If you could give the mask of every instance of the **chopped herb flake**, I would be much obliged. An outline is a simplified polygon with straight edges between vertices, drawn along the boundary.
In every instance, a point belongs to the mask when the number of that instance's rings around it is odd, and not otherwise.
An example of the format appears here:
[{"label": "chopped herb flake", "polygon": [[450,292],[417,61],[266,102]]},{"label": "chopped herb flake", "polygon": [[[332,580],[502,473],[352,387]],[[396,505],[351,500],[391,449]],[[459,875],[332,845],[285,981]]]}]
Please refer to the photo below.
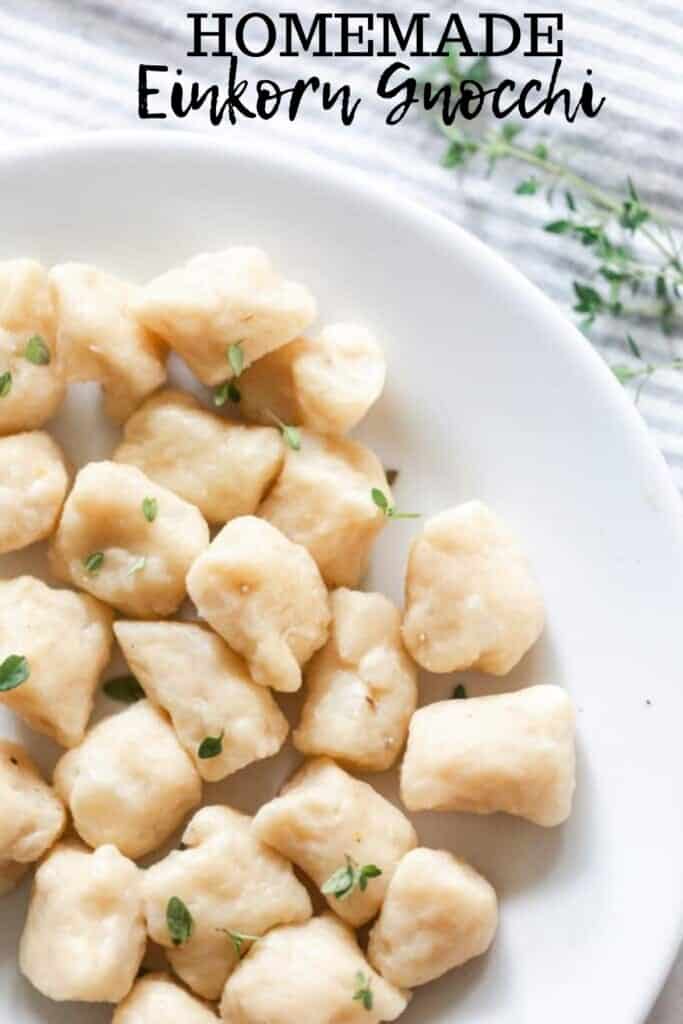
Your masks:
[{"label": "chopped herb flake", "polygon": [[157,499],[150,497],[145,497],[142,503],[142,509],[145,519],[150,523],[154,522],[158,513],[158,503]]},{"label": "chopped herb flake", "polygon": [[9,655],[0,665],[0,692],[7,692],[15,689],[25,682],[30,677],[30,669],[26,657],[19,655]]},{"label": "chopped herb flake", "polygon": [[25,351],[25,358],[32,363],[39,366],[49,364],[51,360],[50,350],[41,335],[35,334],[28,340]]},{"label": "chopped herb flake", "polygon": [[169,933],[174,946],[179,946],[187,942],[191,935],[193,928],[193,920],[190,912],[182,900],[174,896],[169,899],[166,910],[166,920]]},{"label": "chopped herb flake", "polygon": [[118,677],[107,681],[103,684],[103,690],[106,695],[112,699],[124,703],[131,704],[145,698],[145,693],[136,678],[131,675]]},{"label": "chopped herb flake", "polygon": [[98,552],[94,552],[87,556],[83,561],[83,565],[86,571],[90,575],[96,575],[102,567],[104,560],[104,553],[100,551]]}]

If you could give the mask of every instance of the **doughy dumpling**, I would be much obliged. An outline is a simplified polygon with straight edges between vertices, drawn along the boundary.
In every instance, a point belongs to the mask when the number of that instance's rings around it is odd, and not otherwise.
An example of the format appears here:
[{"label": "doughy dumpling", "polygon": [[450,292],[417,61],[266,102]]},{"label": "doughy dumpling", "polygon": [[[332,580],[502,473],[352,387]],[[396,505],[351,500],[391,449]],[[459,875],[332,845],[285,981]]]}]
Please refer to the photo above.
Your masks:
[{"label": "doughy dumpling", "polygon": [[497,900],[493,886],[472,867],[449,852],[420,848],[409,852],[400,863],[389,885],[379,917],[370,934],[368,958],[373,967],[388,981],[401,988],[412,988],[426,983],[486,951],[492,942],[497,926]]},{"label": "doughy dumpling", "polygon": [[65,263],[54,267],[50,272],[49,279],[58,322],[57,333],[59,347],[66,362],[68,379],[76,381],[98,381],[103,387],[106,413],[119,423],[128,417],[146,396],[162,385],[166,378],[165,346],[130,314],[129,307],[139,290],[136,286],[86,264]]},{"label": "doughy dumpling", "polygon": [[354,865],[359,869],[371,865],[379,869],[381,875],[365,878],[365,889],[357,883],[341,898],[331,892],[326,897],[331,908],[351,925],[358,927],[373,918],[379,909],[392,875],[400,859],[418,843],[415,830],[404,814],[367,784],[351,776],[327,758],[317,758],[306,763],[287,784],[279,797],[261,807],[253,822],[257,836],[299,866],[321,889],[339,869]]},{"label": "doughy dumpling", "polygon": [[187,992],[171,979],[170,975],[160,972],[156,972],[138,979],[128,995],[115,1010],[111,1024],[173,1024],[217,1024],[219,1019],[207,1005]]},{"label": "doughy dumpling", "polygon": [[180,268],[173,269],[151,281],[140,293],[132,306],[140,322],[161,337],[182,356],[199,379],[207,385],[219,384],[232,376],[232,369],[226,352],[230,345],[240,343],[246,366],[294,338],[312,322],[316,315],[316,304],[308,290],[302,285],[285,279],[275,271],[265,253],[257,248],[233,247],[223,251],[198,255]]},{"label": "doughy dumpling", "polygon": [[301,450],[287,450],[283,471],[257,513],[297,543],[307,548],[315,560],[328,586],[356,587],[365,573],[372,545],[376,537],[386,524],[386,515],[373,503],[372,488],[381,490],[391,504],[391,494],[382,466],[373,452],[356,442],[341,438],[324,437],[301,431]]},{"label": "doughy dumpling", "polygon": [[323,649],[316,654],[305,670],[306,696],[299,726],[293,737],[296,748],[306,754],[323,754],[361,770],[382,771],[389,769],[400,754],[417,701],[417,670],[403,649],[400,630],[400,614],[393,604],[382,595],[339,589],[331,595],[333,622],[329,640]]},{"label": "doughy dumpling", "polygon": [[80,745],[62,756],[55,769],[54,786],[70,810],[75,828],[83,840],[93,847],[112,844],[128,857],[138,859],[161,845],[181,823],[183,819],[201,801],[201,781],[190,759],[179,744],[167,718],[147,701],[141,701],[124,711],[105,719],[89,731]]},{"label": "doughy dumpling", "polygon": [[298,424],[324,434],[345,434],[358,424],[382,392],[386,371],[384,355],[372,333],[362,326],[350,323],[328,325],[316,338],[299,338],[260,360],[246,371],[240,381],[241,400],[240,409],[247,418],[263,423],[272,422],[271,413],[287,424]]},{"label": "doughy dumpling", "polygon": [[63,456],[59,448],[45,432],[36,431],[0,438],[0,554],[21,549],[50,535],[55,527],[67,490],[68,476]]},{"label": "doughy dumpling", "polygon": [[234,517],[254,513],[263,496],[281,469],[284,455],[282,438],[276,428],[248,426],[232,423],[203,409],[193,396],[177,391],[167,390],[149,399],[126,423],[123,441],[114,454],[115,461],[136,465],[152,479],[197,506],[209,522],[223,524]]},{"label": "doughy dumpling", "polygon": [[70,591],[53,589],[34,577],[26,576],[0,582],[0,663],[14,654],[27,659],[29,677],[13,690],[0,692],[0,702],[22,717],[32,728],[53,738],[61,745],[70,747],[80,742],[90,716],[100,675],[109,660],[112,641],[112,611],[89,596]]},{"label": "doughy dumpling", "polygon": [[276,928],[258,942],[229,978],[223,995],[220,1010],[224,1024],[325,1024],[377,1024],[382,1021],[393,1021],[406,1009],[409,995],[400,991],[376,974],[366,961],[351,930],[330,913],[301,924]]},{"label": "doughy dumpling", "polygon": [[418,663],[431,672],[442,673],[473,668],[496,675],[505,675],[516,665],[540,635],[545,621],[542,600],[528,563],[515,538],[503,521],[481,502],[473,501],[442,512],[428,520],[411,548],[406,575],[403,637],[407,648]]},{"label": "doughy dumpling", "polygon": [[[179,741],[193,760],[200,775],[208,781],[217,781],[254,761],[275,755],[284,742],[289,730],[288,723],[269,691],[254,684],[243,661],[230,650],[223,640],[204,627],[193,623],[118,621],[113,628],[127,662],[151,701],[169,713]],[[199,757],[199,747],[207,737],[221,738],[221,752],[212,757]]]},{"label": "doughy dumpling", "polygon": [[27,258],[0,262],[0,436],[40,427],[55,414],[65,395],[65,386],[63,362],[55,341],[55,315],[49,293],[47,273],[40,263]]},{"label": "doughy dumpling", "polygon": [[142,908],[141,873],[135,865],[112,846],[104,846],[93,852],[73,841],[58,844],[37,870],[26,921],[19,948],[19,963],[22,972],[42,994],[56,1001],[119,1002],[130,990],[144,954],[146,940]]},{"label": "doughy dumpling", "polygon": [[[148,478],[138,468],[105,461],[91,463],[80,470],[65,504],[60,522],[50,550],[51,566],[56,575],[101,599],[125,614],[142,618],[163,617],[175,612],[185,598],[185,576],[194,559],[209,545],[209,528],[198,509]],[[147,511],[151,500],[154,513],[151,522]]]},{"label": "doughy dumpling", "polygon": [[301,666],[326,642],[330,617],[328,594],[314,561],[305,549],[291,541],[264,520],[250,516],[236,518],[226,525],[192,567],[187,578],[188,592],[200,614],[247,662],[253,679],[257,684],[283,691],[295,691],[301,687]]},{"label": "doughy dumpling", "polygon": [[539,825],[556,826],[569,817],[575,783],[574,710],[567,693],[558,686],[539,685],[513,693],[434,703],[417,711],[411,721],[407,748],[402,768],[401,795],[408,810],[448,810],[484,814],[502,811],[523,817]]},{"label": "doughy dumpling", "polygon": [[[194,817],[185,831],[183,842],[187,849],[174,852],[146,872],[144,885],[145,909],[150,937],[164,947],[173,968],[187,985],[205,998],[217,999],[238,959],[235,941],[240,946],[242,956],[250,946],[245,936],[260,936],[277,924],[306,921],[313,913],[307,889],[297,879],[289,862],[259,842],[253,831],[251,818],[223,805],[202,808]],[[173,946],[166,919],[167,904],[173,896],[182,900],[192,916],[193,923],[190,937],[183,945]]]},{"label": "doughy dumpling", "polygon": [[[43,779],[38,769],[21,745],[5,740],[0,740],[0,878],[5,875],[7,888],[14,887],[8,883],[19,877],[22,872],[12,870],[12,864],[24,865],[38,860],[56,841],[63,832],[66,822],[66,815],[62,803]],[[0,895],[3,886],[0,880]]]}]

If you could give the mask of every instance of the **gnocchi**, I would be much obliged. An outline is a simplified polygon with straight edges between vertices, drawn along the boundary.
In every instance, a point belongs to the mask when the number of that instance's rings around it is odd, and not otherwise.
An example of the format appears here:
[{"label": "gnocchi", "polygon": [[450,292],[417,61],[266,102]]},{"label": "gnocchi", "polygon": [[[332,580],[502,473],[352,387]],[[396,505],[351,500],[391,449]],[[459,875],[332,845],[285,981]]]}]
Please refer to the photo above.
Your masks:
[{"label": "gnocchi", "polygon": [[157,1024],[161,1021],[173,1022],[173,1024],[217,1024],[218,1018],[206,1004],[188,993],[163,972],[154,972],[138,979],[129,993],[117,1007],[112,1018],[112,1024]]},{"label": "gnocchi", "polygon": [[410,551],[405,586],[404,642],[413,657],[425,670],[440,673],[476,668],[495,675],[505,675],[515,666],[538,638],[543,628],[544,612],[539,590],[517,541],[503,521],[481,502],[473,501],[440,513],[427,521]]},{"label": "gnocchi", "polygon": [[368,947],[368,959],[375,969],[388,981],[400,988],[412,988],[425,984],[486,951],[492,942],[497,926],[497,898],[492,886],[473,868],[446,851],[419,848],[409,852],[400,862],[389,885],[379,917],[371,932]]},{"label": "gnocchi", "polygon": [[400,630],[400,613],[390,601],[381,595],[338,589],[331,596],[333,622],[328,643],[313,658],[305,669],[306,695],[299,725],[293,736],[295,748],[308,755],[326,755],[352,767],[368,771],[383,771],[389,769],[401,753],[417,699],[417,670],[403,649]]},{"label": "gnocchi", "polygon": [[374,453],[357,442],[342,438],[325,437],[301,431],[301,450],[287,450],[282,473],[257,513],[296,543],[304,546],[314,558],[327,585],[331,587],[357,587],[366,571],[372,544],[386,524],[386,517],[373,501],[372,488],[381,490],[390,503],[391,495],[383,468]]},{"label": "gnocchi", "polygon": [[164,617],[176,611],[186,596],[185,575],[194,561],[209,544],[209,530],[206,522],[197,508],[151,480],[137,467],[106,461],[89,464],[79,472],[65,504],[57,531],[51,543],[50,558],[53,571],[58,577],[79,587],[125,614],[142,618]]},{"label": "gnocchi", "polygon": [[55,312],[49,293],[47,270],[39,263],[28,258],[0,262],[0,436],[32,430],[42,426],[56,414],[65,396],[66,388],[63,362],[56,338]]},{"label": "gnocchi", "polygon": [[[268,690],[253,683],[244,664],[219,637],[198,624],[179,622],[150,622],[120,621],[114,625],[115,635],[130,667],[151,701],[169,714],[179,741],[193,761],[198,772],[206,781],[217,781],[253,762],[274,755],[284,742],[289,730],[287,721]],[[205,755],[203,748],[207,737],[216,739],[215,746]]]},{"label": "gnocchi", "polygon": [[293,339],[316,318],[316,304],[311,294],[303,285],[284,279],[273,267],[263,250],[249,247],[233,247],[221,252],[200,254],[181,267],[164,273],[147,284],[131,304],[140,323],[160,337],[185,360],[198,379],[208,385],[218,385],[235,374],[226,352],[231,345],[239,345],[246,366]]},{"label": "gnocchi", "polygon": [[379,910],[392,875],[403,855],[418,845],[414,827],[403,813],[366,783],[354,778],[329,759],[317,758],[306,763],[289,781],[279,797],[261,807],[254,819],[254,830],[259,839],[290,859],[308,875],[326,896],[329,905],[343,920],[356,927],[372,919]]},{"label": "gnocchi", "polygon": [[346,434],[358,424],[379,397],[384,386],[386,367],[383,353],[372,333],[362,326],[350,322],[328,325],[315,338],[298,338],[254,363],[243,375],[240,384],[241,398],[240,409],[247,418],[262,423],[272,422],[273,413],[282,422],[298,424],[319,433],[339,435]]},{"label": "gnocchi", "polygon": [[[150,936],[164,947],[175,971],[190,988],[205,998],[218,999],[228,976],[253,940],[249,936],[259,937],[276,925],[307,921],[312,912],[310,897],[305,888],[296,878],[289,862],[260,842],[252,826],[252,819],[226,806],[203,807],[194,817],[183,835],[183,849],[172,853],[146,872],[144,886],[145,912]],[[189,939],[175,946],[167,924],[167,905],[172,897],[179,898],[188,909],[193,923]]]},{"label": "gnocchi", "polygon": [[0,582],[0,664],[8,657],[18,656],[26,659],[27,679],[16,688],[0,693],[0,702],[16,713],[38,732],[48,735],[63,746],[73,747],[82,740],[92,709],[100,675],[108,661],[113,640],[112,629],[113,614],[106,606],[87,595],[51,588],[36,578],[25,576]]},{"label": "gnocchi", "polygon": [[38,769],[26,752],[19,744],[0,739],[0,866],[0,879],[4,877],[7,890],[11,887],[10,883],[19,878],[24,866],[36,861],[48,851],[61,835],[66,825],[66,816],[63,804],[43,779]]},{"label": "gnocchi", "polygon": [[198,507],[209,522],[223,524],[236,517],[254,513],[265,494],[280,471],[284,459],[283,443],[276,428],[233,424],[207,411],[189,394],[167,390],[149,399],[125,424],[123,441],[114,454],[114,461],[135,465],[151,479]]},{"label": "gnocchi", "polygon": [[328,594],[314,561],[304,548],[294,543],[263,519],[247,516],[232,520],[216,536],[207,551],[196,560],[187,576],[187,588],[202,617],[245,659],[255,683],[285,692],[297,691],[302,683],[301,667],[326,641],[331,617]]},{"label": "gnocchi", "polygon": [[91,846],[115,845],[126,856],[137,859],[159,847],[181,823],[184,817],[201,802],[201,780],[191,760],[180,745],[166,716],[147,701],[140,701],[124,711],[103,720],[89,731],[80,745],[62,756],[54,771],[54,787],[71,812],[75,829],[83,840]]},{"label": "gnocchi", "polygon": [[141,871],[113,846],[105,845],[92,852],[74,841],[58,843],[36,871],[26,922],[19,947],[19,961],[22,972],[38,991],[56,1001],[119,1002],[130,991],[144,954],[146,937],[142,908]]},{"label": "gnocchi", "polygon": [[0,554],[18,550],[49,536],[55,528],[68,487],[68,476],[63,454],[47,433],[36,431],[0,438],[0,464],[3,468],[0,483]]},{"label": "gnocchi", "polygon": [[559,825],[569,816],[575,784],[574,709],[566,692],[555,685],[538,685],[513,693],[435,703],[420,709],[412,718],[401,778],[402,800],[409,810],[450,810],[481,814],[504,811],[547,827]]},{"label": "gnocchi", "polygon": [[275,928],[259,941],[227,981],[220,1006],[222,1020],[227,1024],[291,1024],[295,1007],[297,1024],[374,1024],[396,1019],[407,1006],[408,996],[375,973],[364,958],[350,929],[330,913],[301,924]]},{"label": "gnocchi", "polygon": [[68,263],[55,266],[49,274],[50,289],[56,312],[58,346],[65,360],[68,379],[75,381],[96,381],[102,385],[105,399],[105,410],[117,423],[125,420],[146,396],[162,385],[166,378],[165,347],[155,335],[140,325],[129,310],[137,292],[136,286],[86,264]]}]

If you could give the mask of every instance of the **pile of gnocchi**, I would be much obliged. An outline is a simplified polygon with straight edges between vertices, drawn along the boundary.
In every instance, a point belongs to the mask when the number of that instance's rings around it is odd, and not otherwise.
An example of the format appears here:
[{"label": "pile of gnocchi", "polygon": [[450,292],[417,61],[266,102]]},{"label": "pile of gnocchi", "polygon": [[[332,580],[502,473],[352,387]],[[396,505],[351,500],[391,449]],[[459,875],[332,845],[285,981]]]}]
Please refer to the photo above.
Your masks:
[{"label": "pile of gnocchi", "polygon": [[[347,436],[383,392],[385,357],[370,331],[346,322],[306,335],[318,312],[308,288],[284,278],[258,248],[232,248],[198,257],[140,287],[89,266],[16,260],[0,263],[0,554],[46,540],[55,585],[27,575],[0,581],[0,704],[63,748],[49,785],[20,744],[0,740],[0,892],[9,892],[35,864],[28,914],[19,947],[19,968],[36,989],[53,1000],[114,1003],[113,1024],[212,1024],[370,1024],[398,1019],[416,988],[484,953],[493,941],[499,909],[493,886],[453,851],[425,848],[407,814],[359,776],[399,768],[404,811],[506,812],[545,827],[559,826],[570,814],[574,784],[574,712],[567,694],[554,684],[472,699],[459,684],[452,698],[418,708],[418,671],[509,674],[544,628],[543,601],[525,556],[508,526],[482,502],[470,501],[419,522],[407,560],[404,608],[360,588],[376,537],[399,515],[385,470],[374,452]],[[70,381],[98,382],[105,413],[123,428],[112,457],[72,472],[64,454],[43,427],[58,410]],[[303,690],[303,706],[290,740],[304,761],[282,790],[250,817],[226,805],[202,805],[203,782],[216,782],[281,750],[291,730],[275,695]],[[104,682],[105,691],[128,706],[90,726],[91,712],[116,642],[130,673]],[[172,351],[206,388],[206,401],[167,386],[167,360]],[[165,951],[164,970],[140,970],[149,944]],[[161,850],[184,823],[181,847]]]}]

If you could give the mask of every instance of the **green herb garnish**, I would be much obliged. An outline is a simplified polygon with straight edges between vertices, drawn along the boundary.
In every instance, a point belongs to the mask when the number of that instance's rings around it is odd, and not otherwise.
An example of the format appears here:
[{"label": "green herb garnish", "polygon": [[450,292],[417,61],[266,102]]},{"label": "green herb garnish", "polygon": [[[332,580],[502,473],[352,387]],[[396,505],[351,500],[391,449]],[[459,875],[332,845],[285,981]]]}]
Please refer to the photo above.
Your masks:
[{"label": "green herb garnish", "polygon": [[459,684],[454,688],[453,695],[453,699],[467,699],[468,695],[465,687],[463,684]]},{"label": "green herb garnish", "polygon": [[182,900],[174,896],[169,899],[166,910],[166,920],[169,933],[174,946],[179,946],[187,942],[191,935],[193,928],[193,920],[190,912]]},{"label": "green herb garnish", "polygon": [[371,983],[370,978],[359,971],[356,975],[356,983],[357,987],[352,1000],[361,1002],[364,1010],[371,1011],[373,1007],[373,994],[370,985]]},{"label": "green herb garnish", "polygon": [[107,681],[103,684],[103,690],[106,695],[112,699],[124,703],[131,704],[145,698],[145,693],[136,678],[131,675],[118,677]]},{"label": "green herb garnish", "polygon": [[35,334],[28,340],[24,354],[26,359],[35,365],[48,365],[51,360],[50,350],[41,335]]},{"label": "green herb garnish", "polygon": [[387,518],[398,519],[409,519],[418,518],[422,515],[419,513],[410,513],[400,512],[396,510],[395,506],[390,505],[387,497],[381,489],[377,488],[372,488],[371,492],[371,496],[374,503],[384,514]]},{"label": "green herb garnish", "polygon": [[229,400],[237,405],[241,400],[241,392],[233,380],[225,382],[214,390],[213,397],[213,402],[216,407],[222,407]]},{"label": "green herb garnish", "polygon": [[361,867],[347,854],[345,856],[346,864],[335,871],[321,887],[321,892],[325,895],[334,895],[339,901],[348,898],[357,886],[362,893],[366,890],[370,879],[381,876],[382,872],[376,865],[368,864]]},{"label": "green herb garnish", "polygon": [[228,929],[217,929],[229,937],[238,959],[241,960],[245,953],[244,947],[246,943],[252,943],[258,941],[259,937],[243,933],[232,931]]},{"label": "green herb garnish", "polygon": [[224,731],[223,729],[218,737],[207,736],[203,739],[198,748],[197,756],[201,759],[210,759],[220,755],[223,750],[223,743]]},{"label": "green herb garnish", "polygon": [[90,553],[84,560],[82,564],[89,575],[96,575],[102,567],[104,560],[104,553],[101,551]]},{"label": "green herb garnish", "polygon": [[298,452],[301,448],[301,434],[299,429],[292,425],[285,424],[276,414],[267,409],[268,416],[276,423],[280,430],[285,443],[293,450]]},{"label": "green herb garnish", "polygon": [[6,397],[10,393],[12,385],[12,375],[10,371],[7,371],[0,375],[0,398]]},{"label": "green herb garnish", "polygon": [[157,499],[150,497],[145,497],[142,503],[142,508],[143,514],[148,523],[152,523],[156,519],[158,512],[158,503]]},{"label": "green herb garnish", "polygon": [[9,655],[0,665],[0,692],[7,692],[15,689],[25,682],[30,677],[30,669],[26,657],[19,655]]},{"label": "green herb garnish", "polygon": [[[551,208],[564,207],[543,226],[546,232],[579,244],[594,263],[589,279],[572,279],[573,308],[586,332],[600,319],[612,318],[622,322],[655,322],[665,336],[679,328],[683,312],[683,244],[670,225],[645,203],[630,177],[619,190],[603,190],[575,171],[549,141],[528,140],[522,125],[505,120],[500,127],[464,131],[457,123],[447,124],[441,117],[437,122],[448,143],[443,159],[445,167],[462,169],[480,163],[489,174],[502,163],[525,166],[529,173],[513,188],[518,197],[544,196]],[[469,79],[484,84],[492,80],[490,64],[483,57],[465,67],[461,63],[454,47],[424,82],[432,89],[449,87],[455,97]],[[678,353],[656,364],[645,361],[632,337],[626,334],[625,347],[635,363],[612,366],[615,377],[623,384],[638,384],[638,396],[643,385],[661,370],[683,372],[683,359]]]},{"label": "green herb garnish", "polygon": [[144,570],[147,560],[146,556],[140,556],[132,564],[127,571],[127,575],[129,576]]},{"label": "green herb garnish", "polygon": [[237,342],[229,346],[227,350],[227,358],[234,375],[237,379],[241,375],[244,369],[244,353],[242,347],[242,342]]}]

